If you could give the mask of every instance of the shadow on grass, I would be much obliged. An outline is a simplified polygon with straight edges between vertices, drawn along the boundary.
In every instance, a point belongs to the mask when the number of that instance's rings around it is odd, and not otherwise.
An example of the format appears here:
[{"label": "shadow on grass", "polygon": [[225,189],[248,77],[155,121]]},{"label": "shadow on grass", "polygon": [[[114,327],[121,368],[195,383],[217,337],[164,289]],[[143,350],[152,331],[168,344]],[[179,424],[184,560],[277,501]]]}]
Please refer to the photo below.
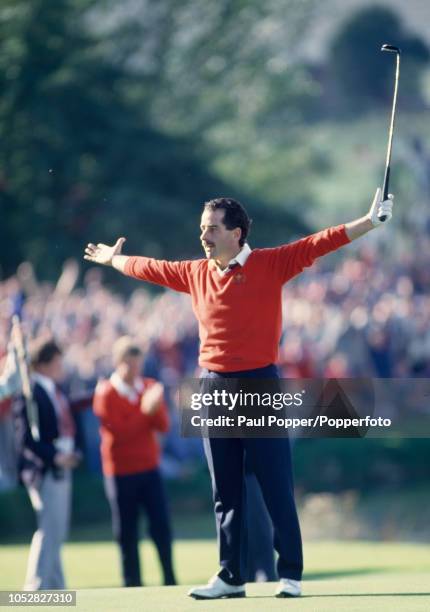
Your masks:
[{"label": "shadow on grass", "polygon": [[364,567],[362,568],[356,568],[337,570],[330,570],[317,572],[305,573],[303,577],[306,581],[322,580],[350,576],[357,576],[375,574],[382,574],[395,572],[399,571],[399,568],[392,567],[388,568],[374,567]]},{"label": "shadow on grass", "polygon": [[[424,592],[420,593],[414,592],[410,593],[402,592],[390,592],[388,593],[347,593],[343,594],[337,593],[309,595],[302,595],[298,598],[286,598],[289,599],[298,599],[331,598],[370,597],[418,597],[426,597],[430,596],[430,592]],[[274,595],[247,595],[246,599],[273,599]]]},{"label": "shadow on grass", "polygon": [[412,592],[408,593],[404,592],[391,592],[387,593],[355,593],[341,594],[337,593],[331,594],[307,595],[301,597],[307,599],[312,598],[347,597],[393,597],[391,596],[400,597],[423,597],[430,596],[430,592]]}]

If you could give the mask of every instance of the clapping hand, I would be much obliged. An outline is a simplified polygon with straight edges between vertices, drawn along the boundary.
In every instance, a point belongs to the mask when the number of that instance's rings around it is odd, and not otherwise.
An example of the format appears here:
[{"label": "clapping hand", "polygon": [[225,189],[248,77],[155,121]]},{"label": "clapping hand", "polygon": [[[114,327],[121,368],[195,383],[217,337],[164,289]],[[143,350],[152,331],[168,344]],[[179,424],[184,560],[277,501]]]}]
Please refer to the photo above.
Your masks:
[{"label": "clapping hand", "polygon": [[152,415],[158,409],[162,402],[164,397],[164,388],[162,384],[156,381],[142,396],[141,401],[141,409],[144,414]]}]

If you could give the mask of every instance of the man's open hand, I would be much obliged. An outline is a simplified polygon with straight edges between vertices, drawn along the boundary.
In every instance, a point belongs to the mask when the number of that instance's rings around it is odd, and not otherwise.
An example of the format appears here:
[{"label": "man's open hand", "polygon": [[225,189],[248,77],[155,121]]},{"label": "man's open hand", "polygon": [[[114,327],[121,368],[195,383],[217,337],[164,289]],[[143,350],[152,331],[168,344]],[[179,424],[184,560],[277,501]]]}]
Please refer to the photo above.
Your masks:
[{"label": "man's open hand", "polygon": [[84,259],[100,264],[105,265],[112,265],[112,258],[117,255],[121,254],[122,247],[127,238],[122,237],[117,240],[116,244],[111,246],[101,243],[96,244],[89,243],[86,248],[85,251]]}]

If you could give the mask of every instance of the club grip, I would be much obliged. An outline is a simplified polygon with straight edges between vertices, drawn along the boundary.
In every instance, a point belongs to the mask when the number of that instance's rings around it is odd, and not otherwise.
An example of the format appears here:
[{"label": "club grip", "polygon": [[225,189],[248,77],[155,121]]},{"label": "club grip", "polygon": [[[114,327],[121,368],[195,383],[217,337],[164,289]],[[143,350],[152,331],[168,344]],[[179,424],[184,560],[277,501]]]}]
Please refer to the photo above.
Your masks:
[{"label": "club grip", "polygon": [[390,174],[390,164],[387,164],[384,177],[382,193],[382,200],[385,201],[388,197],[389,186]]},{"label": "club grip", "polygon": [[[387,164],[384,177],[382,193],[382,201],[384,201],[388,199],[389,182],[390,176],[390,166],[391,165]],[[387,219],[387,215],[380,215],[382,216],[378,216],[378,219],[382,222],[383,222]]]}]

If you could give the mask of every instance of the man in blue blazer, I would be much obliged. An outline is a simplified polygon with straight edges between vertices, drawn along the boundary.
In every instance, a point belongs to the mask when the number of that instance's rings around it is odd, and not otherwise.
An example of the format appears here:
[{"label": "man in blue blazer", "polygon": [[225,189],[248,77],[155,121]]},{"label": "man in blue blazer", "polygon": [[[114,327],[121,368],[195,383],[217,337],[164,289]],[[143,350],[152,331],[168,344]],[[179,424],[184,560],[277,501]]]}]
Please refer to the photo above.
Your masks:
[{"label": "man in blue blazer", "polygon": [[53,341],[44,339],[35,343],[30,348],[30,362],[32,369],[33,396],[38,409],[39,440],[35,440],[32,436],[24,403],[18,408],[17,421],[17,431],[19,443],[19,472],[21,480],[26,487],[37,518],[37,529],[33,536],[28,562],[24,590],[53,589],[65,589],[65,584],[60,555],[62,544],[67,534],[69,522],[71,499],[71,471],[78,464],[80,455],[75,449],[76,428],[68,401],[58,386],[63,377],[62,349]]}]

